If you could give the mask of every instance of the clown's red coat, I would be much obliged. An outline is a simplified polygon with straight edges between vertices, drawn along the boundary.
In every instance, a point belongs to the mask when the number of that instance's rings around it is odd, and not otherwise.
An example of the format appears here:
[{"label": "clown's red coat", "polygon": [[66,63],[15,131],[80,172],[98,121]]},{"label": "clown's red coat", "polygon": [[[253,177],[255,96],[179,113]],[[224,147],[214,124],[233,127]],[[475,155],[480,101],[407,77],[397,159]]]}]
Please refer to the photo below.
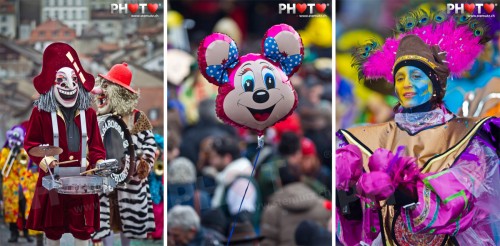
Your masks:
[{"label": "clown's red coat", "polygon": [[[72,195],[70,198],[74,211],[67,211],[69,208],[62,203],[69,200],[62,197],[70,195],[59,195],[56,190],[49,191],[42,186],[42,178],[49,174],[40,169],[40,174],[36,185],[36,189],[27,223],[27,228],[35,230],[43,231],[50,228],[60,228],[69,233],[69,220],[82,220],[82,228],[77,229],[90,233],[99,229],[99,200],[97,195]],[[53,135],[51,117],[49,112],[39,111],[36,106],[32,112],[24,144],[24,148],[28,151],[32,148],[44,144],[53,145]],[[95,111],[91,107],[85,111],[88,136],[88,152],[87,159],[90,166],[89,168],[94,167],[96,162],[101,159],[105,159],[106,156],[99,130]],[[77,152],[69,152],[68,147],[64,117],[58,111],[58,126],[60,135],[59,140],[59,146],[63,149],[63,153],[58,156],[60,162],[72,159],[81,159],[81,151]],[[79,129],[81,129],[79,110],[75,115],[74,121]],[[30,155],[31,160],[38,165],[42,158]],[[80,166],[80,161],[63,165],[66,167],[76,167]],[[83,213],[85,218],[74,218],[79,217]]]}]

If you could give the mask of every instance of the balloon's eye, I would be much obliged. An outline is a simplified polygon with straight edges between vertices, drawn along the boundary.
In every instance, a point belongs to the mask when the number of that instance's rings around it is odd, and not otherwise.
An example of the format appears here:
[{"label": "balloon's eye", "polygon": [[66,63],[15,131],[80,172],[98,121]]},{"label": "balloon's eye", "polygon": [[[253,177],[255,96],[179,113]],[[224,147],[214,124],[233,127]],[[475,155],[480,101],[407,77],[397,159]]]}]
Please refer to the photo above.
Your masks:
[{"label": "balloon's eye", "polygon": [[242,86],[245,92],[249,92],[253,91],[255,83],[254,76],[253,72],[252,71],[248,71],[244,73],[242,77]]},{"label": "balloon's eye", "polygon": [[265,85],[268,90],[270,89],[274,89],[276,87],[274,74],[272,72],[269,68],[264,68],[262,72]]}]

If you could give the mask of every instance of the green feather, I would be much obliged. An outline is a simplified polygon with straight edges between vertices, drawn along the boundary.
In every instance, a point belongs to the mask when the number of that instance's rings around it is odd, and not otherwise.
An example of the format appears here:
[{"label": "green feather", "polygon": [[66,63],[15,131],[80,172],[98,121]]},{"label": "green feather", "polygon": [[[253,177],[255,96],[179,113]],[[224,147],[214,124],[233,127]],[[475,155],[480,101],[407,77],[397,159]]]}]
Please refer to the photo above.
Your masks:
[{"label": "green feather", "polygon": [[454,16],[455,20],[455,21],[458,25],[467,24],[468,24],[471,18],[469,14],[464,14],[460,15],[456,15]]},{"label": "green feather", "polygon": [[418,26],[425,26],[428,22],[429,24],[429,17],[428,13],[424,10],[420,9],[421,10],[416,11],[416,17],[418,21]]},{"label": "green feather", "polygon": [[433,15],[433,18],[432,18],[435,23],[440,23],[444,22],[447,18],[446,12],[442,11],[440,12],[438,12]]},{"label": "green feather", "polygon": [[353,57],[352,61],[351,66],[357,69],[358,73],[358,79],[360,80],[364,79],[363,70],[362,72],[363,65],[366,61],[368,57],[379,49],[380,45],[374,40],[370,40],[365,43],[365,44],[354,49],[352,56]]}]

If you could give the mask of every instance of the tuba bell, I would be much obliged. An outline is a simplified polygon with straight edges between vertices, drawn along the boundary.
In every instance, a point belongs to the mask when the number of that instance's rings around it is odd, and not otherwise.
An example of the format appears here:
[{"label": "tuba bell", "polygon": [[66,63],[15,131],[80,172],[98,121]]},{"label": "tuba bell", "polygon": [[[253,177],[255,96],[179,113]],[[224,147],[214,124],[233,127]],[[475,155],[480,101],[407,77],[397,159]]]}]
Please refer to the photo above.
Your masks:
[{"label": "tuba bell", "polygon": [[157,176],[162,176],[164,173],[164,168],[163,161],[156,161],[154,167],[154,171]]},{"label": "tuba bell", "polygon": [[20,164],[25,166],[26,165],[28,164],[29,158],[29,157],[25,151],[20,151],[22,152],[18,155],[17,160]]}]

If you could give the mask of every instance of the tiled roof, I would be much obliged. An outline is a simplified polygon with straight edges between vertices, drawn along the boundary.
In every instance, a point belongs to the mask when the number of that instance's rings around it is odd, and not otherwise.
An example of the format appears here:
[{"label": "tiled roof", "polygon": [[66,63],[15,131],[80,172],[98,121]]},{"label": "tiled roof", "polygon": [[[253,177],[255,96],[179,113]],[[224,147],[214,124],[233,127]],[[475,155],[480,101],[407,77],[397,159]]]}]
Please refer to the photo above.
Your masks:
[{"label": "tiled roof", "polygon": [[49,19],[35,28],[31,33],[30,39],[30,43],[33,43],[41,41],[65,41],[67,42],[75,40],[76,36],[75,30],[67,26],[59,20],[55,20]]},{"label": "tiled roof", "polygon": [[118,50],[119,48],[118,44],[114,43],[103,43],[99,44],[99,45],[98,49],[104,52],[112,52]]}]

